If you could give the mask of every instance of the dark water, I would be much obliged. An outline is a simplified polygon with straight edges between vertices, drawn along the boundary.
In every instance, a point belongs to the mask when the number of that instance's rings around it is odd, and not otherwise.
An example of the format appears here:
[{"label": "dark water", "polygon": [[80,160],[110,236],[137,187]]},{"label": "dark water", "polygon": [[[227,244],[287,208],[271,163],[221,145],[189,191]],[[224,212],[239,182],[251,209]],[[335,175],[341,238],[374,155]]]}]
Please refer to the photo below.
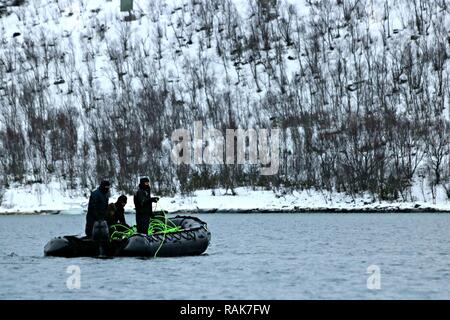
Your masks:
[{"label": "dark water", "polygon": [[[0,299],[395,299],[450,299],[450,214],[278,214],[217,214],[198,216],[207,222],[212,233],[212,242],[205,255],[194,257],[146,259],[130,258],[118,258],[107,260],[88,258],[65,259],[43,257],[43,247],[52,236],[80,233],[84,226],[84,215],[36,216],[0,216]],[[379,266],[380,290],[369,290],[367,286],[367,268],[372,265]],[[72,265],[79,266],[80,272],[80,289],[69,289],[65,283],[70,275],[66,269]],[[133,220],[135,216],[127,216],[127,220]]]}]

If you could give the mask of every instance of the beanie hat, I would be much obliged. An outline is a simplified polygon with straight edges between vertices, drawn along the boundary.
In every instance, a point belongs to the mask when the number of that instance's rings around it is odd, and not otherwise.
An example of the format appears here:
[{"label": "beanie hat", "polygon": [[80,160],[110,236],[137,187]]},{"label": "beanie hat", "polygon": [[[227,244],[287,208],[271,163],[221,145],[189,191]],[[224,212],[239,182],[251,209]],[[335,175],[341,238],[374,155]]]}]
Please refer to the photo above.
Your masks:
[{"label": "beanie hat", "polygon": [[127,201],[127,197],[125,195],[121,195],[121,197],[120,195],[117,201],[118,202],[122,203],[122,202],[126,203]]},{"label": "beanie hat", "polygon": [[111,184],[110,183],[108,180],[103,180],[102,182],[101,180],[100,187],[110,187]]},{"label": "beanie hat", "polygon": [[149,178],[148,177],[144,177],[140,179],[140,184],[142,184],[142,185],[146,182],[150,182]]}]

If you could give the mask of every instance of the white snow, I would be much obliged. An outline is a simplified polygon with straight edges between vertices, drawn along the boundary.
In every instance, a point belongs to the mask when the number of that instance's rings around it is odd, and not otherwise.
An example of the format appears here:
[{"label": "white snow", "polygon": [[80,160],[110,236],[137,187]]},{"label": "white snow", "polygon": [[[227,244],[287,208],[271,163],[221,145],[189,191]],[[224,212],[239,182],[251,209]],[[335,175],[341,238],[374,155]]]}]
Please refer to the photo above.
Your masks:
[{"label": "white snow", "polygon": [[[135,0],[136,14],[143,10],[147,15],[129,24],[129,30],[120,23],[126,14],[118,13],[118,1],[90,0],[71,1],[63,0],[58,2],[45,0],[32,2],[24,8],[19,7],[12,9],[13,14],[0,19],[0,39],[9,45],[16,47],[21,54],[25,39],[32,39],[37,45],[41,36],[54,40],[61,52],[66,53],[73,61],[73,69],[66,73],[75,78],[78,70],[86,83],[88,75],[87,69],[90,64],[94,67],[92,71],[94,91],[105,94],[113,91],[112,78],[114,72],[108,62],[106,42],[120,46],[120,34],[129,32],[131,45],[140,41],[155,43],[157,26],[162,28],[162,71],[158,71],[157,75],[177,82],[187,62],[207,61],[208,67],[207,73],[212,79],[222,83],[223,88],[231,87],[237,101],[244,97],[245,89],[233,88],[227,82],[227,78],[216,76],[230,73],[229,83],[236,83],[238,79],[234,70],[215,55],[207,53],[209,49],[201,50],[199,44],[206,40],[193,30],[200,26],[198,21],[182,10],[172,11],[178,7],[183,6],[187,1],[178,0],[166,1],[166,6],[155,5],[154,1]],[[212,197],[212,190],[196,191],[193,196],[177,196],[169,198],[162,198],[159,207],[169,211],[196,210],[296,210],[343,209],[360,210],[424,207],[439,210],[450,210],[450,204],[444,191],[439,187],[434,201],[426,182],[424,189],[421,183],[417,183],[413,186],[411,199],[402,203],[374,202],[366,195],[355,198],[339,193],[328,193],[312,190],[294,192],[290,194],[282,195],[272,191],[254,190],[243,188],[236,189],[238,196],[223,195],[224,190],[215,190],[216,195]],[[60,211],[69,212],[81,212],[86,209],[89,195],[79,191],[66,191],[57,180],[47,184],[36,184],[21,186],[13,186],[0,191],[0,213]],[[374,0],[372,5],[373,13],[368,26],[375,42],[380,43],[384,2]],[[176,46],[178,28],[172,27],[179,19],[184,19],[185,32],[184,37],[193,32],[193,44],[189,46],[181,46],[182,55],[176,56],[170,54]],[[57,106],[61,106],[63,101],[79,106],[79,96],[65,98],[60,92],[67,92],[69,79],[65,79],[67,83],[48,89]],[[391,2],[392,7],[390,21],[390,28],[409,32],[405,25],[401,9],[404,2],[399,3]],[[250,0],[232,0],[243,23],[249,18],[250,13],[249,6]],[[307,5],[305,0],[288,0],[287,3],[294,5],[301,15],[307,15],[312,9]],[[299,61],[286,61],[288,78],[292,78],[297,70]],[[105,41],[98,41],[95,28],[103,24],[110,28],[105,31]],[[86,52],[95,53],[92,64],[83,62]],[[58,73],[51,68],[49,84],[61,77]],[[252,77],[247,65],[242,71],[241,78]],[[149,46],[149,57],[157,55],[156,46]],[[348,54],[348,48],[339,48],[340,42],[332,43],[344,54]],[[79,123],[79,137],[83,136],[85,123]],[[133,210],[132,197],[126,206],[128,210]],[[448,30],[450,18],[446,17],[444,25]],[[259,96],[255,94],[250,98],[258,103]],[[182,100],[186,92],[181,92],[177,99]],[[15,32],[20,32],[21,36],[11,37]],[[94,35],[92,43],[85,39]],[[248,126],[252,126],[252,119],[248,117]],[[24,64],[18,69],[23,68],[25,74],[27,66]],[[189,83],[191,79],[187,78],[181,81]],[[382,46],[378,45],[374,50],[381,50]],[[199,103],[202,108],[202,97],[199,97]],[[392,41],[400,41],[394,35]],[[153,70],[144,70],[151,75]],[[411,36],[408,32],[403,38]],[[111,200],[115,202],[116,193]],[[165,140],[165,148],[169,148]],[[69,69],[72,63],[67,63]],[[250,80],[249,85],[254,86]],[[220,19],[220,15],[214,17]]]},{"label": "white snow", "polygon": [[11,213],[29,213],[52,212],[64,211],[67,212],[79,212],[86,207],[89,199],[80,195],[73,194],[73,191],[65,191],[61,189],[61,184],[55,180],[49,184],[33,184],[29,185],[12,187],[3,192],[3,195],[0,194],[0,198],[1,202],[0,207],[0,214]]},{"label": "white snow", "polygon": [[[161,197],[159,203],[154,207],[157,211],[162,209],[171,213],[192,212],[274,212],[341,211],[363,212],[368,211],[417,211],[450,211],[450,203],[446,198],[444,190],[438,189],[435,203],[434,204],[430,193],[422,193],[420,187],[416,186],[413,190],[413,201],[396,202],[380,201],[373,202],[372,198],[366,194],[356,198],[340,193],[326,193],[314,190],[295,191],[291,193],[279,193],[268,190],[254,190],[247,188],[235,188],[236,195],[226,194],[224,190],[199,190],[188,196],[179,195],[172,197]],[[4,193],[0,208],[0,214],[23,213],[42,213],[59,211],[63,213],[74,214],[86,213],[89,194],[84,195],[74,195],[61,189],[59,184],[55,182],[47,186],[39,184],[23,186],[9,189]],[[133,196],[128,194],[128,202],[125,211],[134,211]],[[115,202],[119,194],[114,191],[109,202]]]}]

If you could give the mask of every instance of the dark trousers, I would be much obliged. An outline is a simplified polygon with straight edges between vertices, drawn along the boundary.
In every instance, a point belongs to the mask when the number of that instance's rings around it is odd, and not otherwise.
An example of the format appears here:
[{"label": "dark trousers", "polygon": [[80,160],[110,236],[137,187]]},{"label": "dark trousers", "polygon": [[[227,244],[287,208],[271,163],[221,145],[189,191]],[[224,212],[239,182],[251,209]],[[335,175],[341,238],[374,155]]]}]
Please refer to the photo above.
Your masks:
[{"label": "dark trousers", "polygon": [[138,233],[142,233],[147,235],[150,222],[150,215],[146,214],[136,214],[136,223],[137,231]]}]

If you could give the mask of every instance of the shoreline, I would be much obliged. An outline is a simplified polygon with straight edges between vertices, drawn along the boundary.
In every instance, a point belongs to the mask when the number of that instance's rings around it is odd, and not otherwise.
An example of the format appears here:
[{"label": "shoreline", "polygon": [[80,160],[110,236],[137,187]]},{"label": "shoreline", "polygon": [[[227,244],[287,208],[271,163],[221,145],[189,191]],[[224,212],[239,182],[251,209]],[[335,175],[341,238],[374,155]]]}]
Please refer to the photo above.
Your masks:
[{"label": "shoreline", "polygon": [[[359,214],[385,214],[389,213],[393,214],[410,213],[450,213],[450,209],[427,207],[406,207],[402,208],[398,207],[374,208],[336,208],[326,207],[308,208],[273,209],[249,208],[219,209],[192,209],[168,211],[168,214],[172,215],[195,214],[287,214],[328,214],[333,213],[340,214],[344,213]],[[16,211],[0,212],[0,216],[14,216],[65,215],[81,215],[85,214],[83,210],[78,213],[73,213],[73,210],[37,210],[35,211]],[[134,211],[127,211],[126,214],[129,215],[135,214]]]},{"label": "shoreline", "polygon": [[38,210],[34,211],[11,211],[1,212],[0,210],[0,216],[9,216],[28,215],[54,215],[63,214],[65,213],[63,212],[67,210]]},{"label": "shoreline", "polygon": [[63,212],[68,212],[68,210],[37,210],[33,211],[0,211],[0,216],[47,216],[51,216],[61,214],[66,214]]},{"label": "shoreline", "polygon": [[[159,202],[154,206],[154,211],[163,210],[172,214],[230,214],[234,213],[245,214],[268,213],[398,213],[450,213],[450,201],[443,189],[434,200],[426,195],[422,195],[416,190],[411,200],[383,201],[374,199],[370,195],[362,194],[357,197],[335,192],[327,193],[311,189],[290,192],[290,193],[242,187],[235,189],[236,195],[228,194],[226,190],[221,189],[209,190],[198,190],[189,195],[177,195],[165,197],[161,197]],[[11,215],[32,215],[81,214],[86,212],[89,199],[86,195],[66,191],[54,188],[35,187],[24,187],[8,190],[4,195],[0,208],[0,216]],[[127,195],[128,201],[125,207],[126,213],[134,214],[133,195]],[[120,193],[114,192],[108,202],[115,202]]]},{"label": "shoreline", "polygon": [[385,208],[381,209],[367,208],[309,208],[287,209],[260,209],[256,208],[254,209],[208,209],[186,210],[179,210],[168,213],[171,214],[181,214],[185,213],[192,214],[273,214],[282,213],[299,214],[344,213],[360,213],[362,214],[371,213],[375,214],[378,213],[450,213],[450,209],[426,208]]}]

